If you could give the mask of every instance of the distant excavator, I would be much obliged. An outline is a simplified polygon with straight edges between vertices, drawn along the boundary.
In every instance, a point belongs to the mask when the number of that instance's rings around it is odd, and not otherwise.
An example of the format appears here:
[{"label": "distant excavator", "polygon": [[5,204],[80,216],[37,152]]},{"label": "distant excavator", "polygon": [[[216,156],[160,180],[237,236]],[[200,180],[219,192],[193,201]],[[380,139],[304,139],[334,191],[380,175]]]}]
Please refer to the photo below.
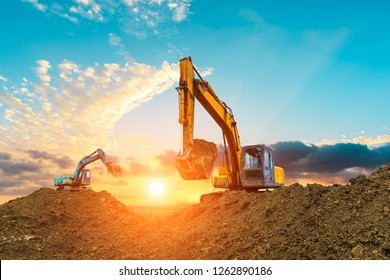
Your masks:
[{"label": "distant excavator", "polygon": [[97,150],[80,160],[74,173],[73,176],[59,176],[54,179],[54,185],[57,186],[57,190],[62,190],[66,187],[70,187],[70,190],[80,190],[91,184],[91,171],[88,169],[84,169],[87,165],[95,161],[100,159],[104,164],[109,172],[114,176],[122,176],[122,171],[121,166],[114,164],[101,148]]},{"label": "distant excavator", "polygon": [[[262,144],[246,146],[241,146],[237,125],[230,107],[220,100],[211,87],[208,82],[204,80],[194,66],[190,57],[180,59],[180,76],[179,87],[176,88],[179,94],[179,122],[183,127],[183,145],[182,150],[176,159],[176,167],[183,179],[188,180],[206,179],[212,177],[212,182],[215,188],[222,188],[236,190],[257,191],[261,189],[270,189],[280,187],[284,185],[284,169],[274,165],[273,153],[270,147]],[[212,175],[218,152],[215,144],[202,139],[193,139],[194,129],[195,100],[196,98],[222,130],[224,146],[224,165],[219,168],[219,172],[214,177]],[[196,72],[199,79],[194,78]]]}]

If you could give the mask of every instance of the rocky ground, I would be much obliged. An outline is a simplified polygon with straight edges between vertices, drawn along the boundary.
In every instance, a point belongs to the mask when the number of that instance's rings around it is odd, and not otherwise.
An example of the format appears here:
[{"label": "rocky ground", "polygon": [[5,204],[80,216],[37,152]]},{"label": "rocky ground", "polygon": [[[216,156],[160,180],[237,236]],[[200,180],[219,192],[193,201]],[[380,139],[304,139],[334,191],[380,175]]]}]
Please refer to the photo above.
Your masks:
[{"label": "rocky ground", "polygon": [[25,197],[10,201],[0,206],[0,259],[7,259],[206,259],[276,259],[280,260],[307,259],[390,259],[390,165],[385,165],[369,177],[361,176],[350,180],[350,184],[344,185],[323,186],[315,184],[304,186],[296,184],[269,192],[252,193],[228,191],[224,193],[220,199],[173,209],[169,211],[156,208],[127,207],[106,192],[82,192],[58,191],[48,188],[42,188]]}]

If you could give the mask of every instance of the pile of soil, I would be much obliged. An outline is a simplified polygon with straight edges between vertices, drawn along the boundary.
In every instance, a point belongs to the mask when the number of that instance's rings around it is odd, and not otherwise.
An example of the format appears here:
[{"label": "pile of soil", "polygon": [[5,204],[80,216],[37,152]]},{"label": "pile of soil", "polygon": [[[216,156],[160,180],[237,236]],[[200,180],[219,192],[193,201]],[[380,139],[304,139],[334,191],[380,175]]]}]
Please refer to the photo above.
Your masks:
[{"label": "pile of soil", "polygon": [[106,192],[83,192],[57,191],[47,188],[40,189],[28,196],[0,205],[0,259],[279,259],[390,259],[390,165],[385,165],[369,177],[361,176],[350,180],[350,184],[326,186],[315,184],[304,186],[296,184],[267,192],[249,193],[242,191],[226,191],[219,199],[196,204],[166,212],[150,207],[127,207]]}]

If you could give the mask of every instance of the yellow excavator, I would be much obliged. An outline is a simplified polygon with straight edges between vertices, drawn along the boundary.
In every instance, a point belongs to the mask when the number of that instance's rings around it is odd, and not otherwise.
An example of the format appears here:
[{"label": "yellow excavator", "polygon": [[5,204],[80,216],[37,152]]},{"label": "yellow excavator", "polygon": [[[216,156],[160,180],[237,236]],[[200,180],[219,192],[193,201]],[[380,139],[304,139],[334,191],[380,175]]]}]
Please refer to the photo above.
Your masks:
[{"label": "yellow excavator", "polygon": [[91,163],[100,159],[106,167],[109,172],[114,176],[122,176],[122,170],[121,166],[114,164],[103,150],[99,148],[95,151],[89,155],[82,158],[78,164],[73,176],[59,176],[54,179],[54,184],[57,188],[57,190],[62,190],[66,187],[71,189],[69,190],[83,190],[86,186],[90,185],[91,179],[91,173],[89,169],[85,169],[86,166]]},{"label": "yellow excavator", "polygon": [[[190,180],[207,179],[211,177],[214,187],[235,190],[257,191],[261,189],[270,189],[284,186],[284,169],[274,165],[273,153],[270,147],[261,144],[246,146],[241,146],[237,125],[230,107],[220,100],[207,81],[203,79],[192,63],[191,57],[180,59],[180,76],[179,85],[176,89],[179,94],[179,122],[183,128],[183,146],[176,160],[176,167],[183,179]],[[200,103],[222,130],[224,147],[224,163],[213,176],[213,171],[218,154],[217,148],[215,144],[202,139],[194,139],[195,98]],[[196,73],[198,79],[194,78]]]}]

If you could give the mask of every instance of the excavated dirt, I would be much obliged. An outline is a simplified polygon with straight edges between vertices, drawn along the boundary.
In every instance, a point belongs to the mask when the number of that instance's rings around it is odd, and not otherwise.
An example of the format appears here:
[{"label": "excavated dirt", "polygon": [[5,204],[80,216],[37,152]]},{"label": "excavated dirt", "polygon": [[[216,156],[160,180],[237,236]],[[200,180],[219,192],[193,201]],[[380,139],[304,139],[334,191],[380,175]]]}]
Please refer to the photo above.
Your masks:
[{"label": "excavated dirt", "polygon": [[385,165],[369,177],[361,176],[350,180],[350,184],[344,185],[323,186],[316,184],[304,186],[296,184],[269,192],[252,193],[227,191],[217,200],[175,209],[170,211],[147,207],[127,207],[106,192],[62,192],[47,188],[42,188],[23,198],[10,201],[0,206],[0,259],[280,259],[390,259],[390,165]]},{"label": "excavated dirt", "polygon": [[180,174],[183,179],[187,180],[206,179],[210,178],[211,174],[213,170],[215,161],[216,161],[218,152],[217,147],[213,142],[210,142],[203,139],[194,139],[191,153],[189,155],[176,159],[176,167]]}]

